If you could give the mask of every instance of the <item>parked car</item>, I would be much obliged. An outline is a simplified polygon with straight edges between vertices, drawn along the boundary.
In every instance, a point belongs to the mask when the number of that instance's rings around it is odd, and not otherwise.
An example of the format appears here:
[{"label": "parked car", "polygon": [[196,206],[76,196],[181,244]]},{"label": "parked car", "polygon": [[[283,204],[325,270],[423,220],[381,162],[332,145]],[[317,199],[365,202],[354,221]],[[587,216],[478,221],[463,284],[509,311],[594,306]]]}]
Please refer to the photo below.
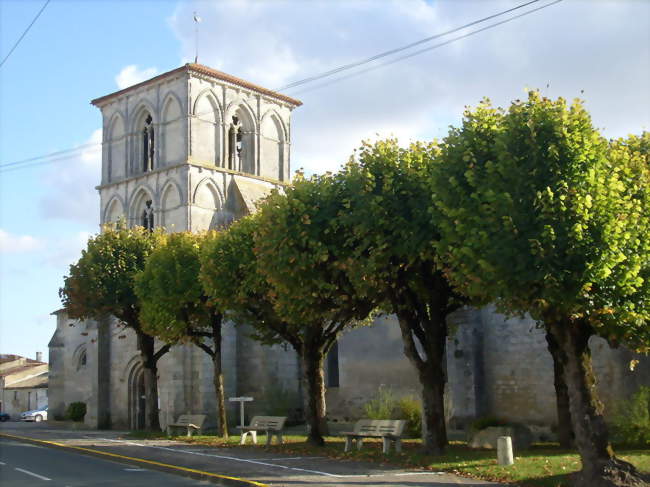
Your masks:
[{"label": "parked car", "polygon": [[47,415],[48,405],[44,406],[44,407],[37,409],[24,412],[20,414],[21,421],[32,421],[39,422],[47,419]]},{"label": "parked car", "polygon": [[0,412],[0,422],[10,421],[10,415],[7,413],[2,412],[1,414]]}]

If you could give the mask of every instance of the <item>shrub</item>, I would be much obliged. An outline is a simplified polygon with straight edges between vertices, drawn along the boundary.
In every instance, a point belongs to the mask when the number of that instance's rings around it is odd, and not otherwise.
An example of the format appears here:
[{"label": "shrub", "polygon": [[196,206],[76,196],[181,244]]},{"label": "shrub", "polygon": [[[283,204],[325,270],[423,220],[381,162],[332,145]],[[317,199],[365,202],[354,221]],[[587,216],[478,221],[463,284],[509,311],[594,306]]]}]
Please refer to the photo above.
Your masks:
[{"label": "shrub", "polygon": [[650,387],[645,386],[641,386],[637,392],[629,399],[620,401],[615,408],[615,411],[612,422],[612,438],[616,443],[637,444],[645,444],[650,442]]},{"label": "shrub", "polygon": [[83,402],[74,402],[69,404],[66,413],[66,419],[79,422],[79,421],[83,421],[86,413],[86,404]]},{"label": "shrub", "polygon": [[495,417],[485,416],[487,417],[482,417],[478,418],[472,422],[471,427],[471,431],[476,432],[480,431],[489,427],[507,426],[508,423]]},{"label": "shrub", "polygon": [[376,397],[364,405],[365,416],[371,419],[403,419],[407,421],[405,430],[408,436],[417,437],[421,435],[422,419],[422,406],[420,400],[412,396],[408,396],[396,398],[392,390],[388,388],[380,387]]}]

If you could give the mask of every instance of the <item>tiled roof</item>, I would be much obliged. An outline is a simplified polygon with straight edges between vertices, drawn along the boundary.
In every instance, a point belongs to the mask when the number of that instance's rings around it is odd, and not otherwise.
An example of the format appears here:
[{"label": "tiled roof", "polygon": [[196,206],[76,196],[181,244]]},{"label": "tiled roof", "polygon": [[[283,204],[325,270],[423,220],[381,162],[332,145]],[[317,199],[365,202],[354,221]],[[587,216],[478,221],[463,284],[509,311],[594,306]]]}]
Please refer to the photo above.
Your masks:
[{"label": "tiled roof", "polygon": [[0,364],[2,364],[22,359],[26,360],[27,365],[28,364],[42,364],[46,362],[43,362],[13,354],[0,354]]},{"label": "tiled roof", "polygon": [[44,371],[44,373],[8,384],[5,386],[5,390],[10,389],[17,389],[40,388],[47,387],[49,378],[48,373]]},{"label": "tiled roof", "polygon": [[301,101],[265,88],[242,79],[200,64],[188,63],[183,66],[159,75],[147,80],[110,94],[95,99],[90,102],[94,105],[98,105],[110,99],[121,95],[131,90],[133,90],[152,82],[160,80],[171,75],[185,71],[189,72],[193,72],[205,75],[245,88],[252,90],[257,92],[286,102],[296,106],[302,105]]}]

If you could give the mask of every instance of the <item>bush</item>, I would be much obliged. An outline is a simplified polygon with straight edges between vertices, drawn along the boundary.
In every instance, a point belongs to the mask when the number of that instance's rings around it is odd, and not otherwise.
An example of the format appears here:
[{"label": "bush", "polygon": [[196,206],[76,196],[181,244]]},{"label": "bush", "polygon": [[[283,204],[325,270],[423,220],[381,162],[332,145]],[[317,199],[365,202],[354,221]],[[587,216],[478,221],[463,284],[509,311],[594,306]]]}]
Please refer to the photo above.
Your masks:
[{"label": "bush", "polygon": [[510,424],[506,422],[495,417],[486,416],[478,418],[472,422],[471,426],[470,431],[477,432],[490,427],[506,426]]},{"label": "bush", "polygon": [[389,388],[380,387],[376,397],[364,405],[365,416],[370,419],[402,419],[408,421],[405,430],[408,436],[417,437],[421,435],[422,421],[422,406],[420,400],[412,396],[397,398]]},{"label": "bush", "polygon": [[74,402],[69,404],[66,413],[66,419],[79,422],[79,421],[83,421],[86,413],[86,404],[83,402]]},{"label": "bush", "polygon": [[650,387],[642,386],[639,389],[630,399],[621,401],[616,405],[612,425],[612,440],[618,443],[633,444],[645,444],[650,442]]}]

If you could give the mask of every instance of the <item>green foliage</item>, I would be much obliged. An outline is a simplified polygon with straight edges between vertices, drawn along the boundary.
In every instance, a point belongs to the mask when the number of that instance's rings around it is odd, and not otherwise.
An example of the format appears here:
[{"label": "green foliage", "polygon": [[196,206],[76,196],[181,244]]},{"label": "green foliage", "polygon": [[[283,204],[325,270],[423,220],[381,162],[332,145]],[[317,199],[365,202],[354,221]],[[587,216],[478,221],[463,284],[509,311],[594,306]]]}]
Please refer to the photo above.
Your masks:
[{"label": "green foliage", "polygon": [[211,316],[219,310],[216,299],[209,303],[199,280],[200,262],[199,257],[201,244],[206,235],[187,232],[180,232],[161,237],[159,245],[148,257],[144,269],[135,277],[135,292],[141,303],[140,317],[145,331],[169,343],[173,343],[196,338],[192,336],[193,332],[208,328]]},{"label": "green foliage", "polygon": [[228,229],[218,233],[210,233],[203,243],[200,255],[200,281],[211,299],[221,303],[223,308],[228,310],[228,316],[237,323],[253,325],[255,332],[254,338],[266,344],[275,344],[288,337],[280,337],[277,330],[284,331],[285,325],[275,311],[271,296],[271,288],[258,267],[258,262],[253,250],[255,245],[254,234],[257,227],[256,216],[247,216],[233,223]]},{"label": "green foliage", "polygon": [[471,423],[470,430],[474,432],[477,432],[490,427],[506,426],[508,423],[498,418],[489,416],[485,416],[476,419]]},{"label": "green foliage", "polygon": [[87,410],[85,402],[73,402],[68,405],[66,410],[65,417],[66,419],[71,420],[77,422],[83,421]]},{"label": "green foliage", "polygon": [[340,232],[338,216],[348,211],[344,196],[344,186],[329,174],[305,179],[298,177],[292,186],[286,188],[286,195],[274,191],[260,208],[255,236],[255,253],[259,262],[259,269],[271,286],[271,295],[277,313],[292,327],[318,334],[327,326],[336,334],[343,328],[366,319],[374,305],[357,294],[348,274],[349,249],[345,245],[346,235]]},{"label": "green foliage", "polygon": [[621,401],[616,407],[612,422],[612,437],[615,442],[627,444],[650,444],[650,387],[642,386],[630,399]]},{"label": "green foliage", "polygon": [[107,315],[114,315],[131,327],[139,327],[138,316],[139,304],[134,288],[135,275],[144,268],[146,258],[156,246],[162,237],[161,231],[150,232],[141,227],[128,229],[123,226],[105,226],[100,234],[91,237],[78,262],[70,266],[69,275],[64,278],[64,285],[59,291],[63,305],[70,317],[80,319],[97,318]]},{"label": "green foliage", "polygon": [[364,409],[365,417],[372,419],[402,419],[408,421],[405,430],[407,435],[413,437],[417,437],[421,435],[422,423],[422,405],[419,399],[411,396],[396,397],[390,388],[380,387],[376,397],[365,404]]},{"label": "green foliage", "polygon": [[621,340],[643,349],[650,341],[647,321],[650,316],[648,277],[650,264],[650,196],[650,170],[647,162],[648,134],[610,143],[599,134],[579,100],[569,106],[562,98],[554,101],[531,91],[527,100],[514,102],[507,111],[493,108],[487,100],[465,115],[462,127],[453,128],[440,146],[439,161],[431,179],[434,196],[433,215],[442,236],[436,247],[452,281],[478,302],[495,301],[500,310],[510,314],[530,313],[538,321],[549,314],[587,320],[597,333],[612,341]]}]

